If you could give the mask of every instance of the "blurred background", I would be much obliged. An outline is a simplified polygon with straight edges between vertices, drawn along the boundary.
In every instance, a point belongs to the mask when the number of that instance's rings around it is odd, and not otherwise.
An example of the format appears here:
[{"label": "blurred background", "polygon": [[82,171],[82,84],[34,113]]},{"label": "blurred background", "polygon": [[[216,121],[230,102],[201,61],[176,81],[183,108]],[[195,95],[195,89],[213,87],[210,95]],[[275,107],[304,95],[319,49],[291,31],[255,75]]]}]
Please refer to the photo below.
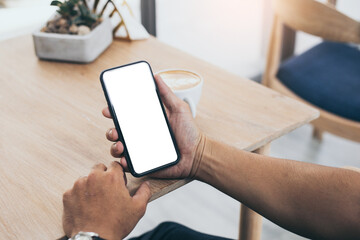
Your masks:
[{"label": "blurred background", "polygon": [[[254,77],[260,74],[264,68],[268,39],[271,27],[272,18],[271,1],[261,0],[229,0],[225,2],[220,0],[156,0],[156,35],[158,39],[164,42],[243,77]],[[0,5],[7,8],[0,8],[0,40],[32,32],[43,24],[54,12],[56,8],[49,6],[52,0],[0,0]],[[360,0],[339,0],[336,8],[355,19],[359,19]],[[300,53],[322,40],[299,32],[296,37],[295,53]],[[137,18],[141,22],[141,15],[140,0],[127,0]]]},{"label": "blurred background", "polygon": [[[127,0],[139,22],[143,13],[152,14],[151,3],[155,2],[156,15],[155,22],[150,24],[150,29],[156,25],[156,36],[159,40],[182,50],[240,76],[259,81],[265,65],[268,41],[272,20],[271,0],[229,0],[225,1],[217,0],[165,0],[149,1],[145,5],[139,0]],[[199,182],[194,182],[173,192],[150,204],[145,216],[129,236],[135,236],[154,227],[164,221],[175,221],[197,230],[211,234],[232,238],[238,238],[238,232],[240,204],[231,198],[208,186]],[[348,165],[360,167],[360,144],[326,133],[321,143],[311,137],[312,127],[307,125],[273,142],[271,154],[273,156],[317,163],[332,166],[343,166]],[[0,0],[0,41],[22,35],[29,34],[43,25],[56,10],[50,6],[50,0]],[[289,54],[299,54],[319,43],[321,39],[302,33],[298,33],[289,37],[285,43],[290,46]],[[268,221],[264,220],[262,239],[303,239],[280,228]],[[338,0],[337,9],[358,20],[360,19],[360,1],[354,0]]]}]

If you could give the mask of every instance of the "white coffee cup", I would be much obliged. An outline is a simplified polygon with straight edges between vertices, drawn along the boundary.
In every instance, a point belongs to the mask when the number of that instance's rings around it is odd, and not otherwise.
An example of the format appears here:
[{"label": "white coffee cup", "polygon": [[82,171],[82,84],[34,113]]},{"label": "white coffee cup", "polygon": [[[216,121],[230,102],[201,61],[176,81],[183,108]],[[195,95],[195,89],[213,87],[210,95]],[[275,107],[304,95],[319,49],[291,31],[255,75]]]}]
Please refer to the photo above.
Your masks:
[{"label": "white coffee cup", "polygon": [[154,73],[160,75],[164,82],[171,88],[175,95],[187,103],[189,106],[194,119],[196,115],[196,108],[198,103],[199,103],[202,91],[203,82],[203,78],[199,74],[189,70],[181,69],[167,69]]}]

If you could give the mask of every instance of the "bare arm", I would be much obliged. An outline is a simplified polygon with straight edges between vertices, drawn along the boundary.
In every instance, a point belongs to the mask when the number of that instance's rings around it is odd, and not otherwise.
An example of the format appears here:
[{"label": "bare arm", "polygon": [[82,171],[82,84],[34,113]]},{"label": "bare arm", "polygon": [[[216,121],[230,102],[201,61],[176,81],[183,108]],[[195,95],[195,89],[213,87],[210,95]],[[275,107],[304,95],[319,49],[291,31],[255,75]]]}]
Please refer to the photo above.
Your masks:
[{"label": "bare arm", "polygon": [[322,166],[308,163],[274,158],[242,151],[204,137],[200,144],[200,162],[195,178],[205,182],[215,187],[221,191],[231,196],[275,223],[291,231],[303,236],[318,239],[353,239],[360,236],[360,174],[355,171]]},{"label": "bare arm", "polygon": [[[312,164],[268,157],[250,153],[236,149],[207,138],[200,132],[193,120],[187,104],[177,98],[161,79],[157,75],[156,79],[161,97],[167,110],[168,118],[174,132],[182,157],[177,165],[155,173],[151,176],[162,178],[184,178],[188,177],[197,179],[207,183],[238,200],[275,223],[297,234],[316,239],[358,239],[360,235],[360,174],[354,171],[328,167]],[[111,148],[111,154],[119,159],[124,149],[122,143],[118,141],[118,136],[115,128],[111,128],[106,135],[109,140],[115,142]],[[110,111],[106,108],[102,111],[105,117],[111,118]],[[124,158],[120,158],[120,163],[127,171],[127,164]]]}]

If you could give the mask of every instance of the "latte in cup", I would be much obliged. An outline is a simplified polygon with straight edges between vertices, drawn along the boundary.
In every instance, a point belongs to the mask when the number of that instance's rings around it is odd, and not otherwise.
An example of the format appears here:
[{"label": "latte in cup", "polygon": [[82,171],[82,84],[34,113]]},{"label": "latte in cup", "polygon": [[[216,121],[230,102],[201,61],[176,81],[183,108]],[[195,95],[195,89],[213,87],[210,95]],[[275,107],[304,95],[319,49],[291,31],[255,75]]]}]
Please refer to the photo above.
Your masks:
[{"label": "latte in cup", "polygon": [[198,74],[189,70],[175,69],[167,69],[169,70],[164,70],[157,72],[163,80],[170,88],[175,94],[177,97],[186,102],[189,106],[193,116],[195,119],[196,113],[196,108],[201,96],[202,90],[203,81],[202,77]]},{"label": "latte in cup", "polygon": [[197,75],[195,73],[183,70],[170,70],[165,72],[161,72],[160,75],[163,80],[173,91],[184,90],[195,87],[197,85],[201,82],[201,78]]}]

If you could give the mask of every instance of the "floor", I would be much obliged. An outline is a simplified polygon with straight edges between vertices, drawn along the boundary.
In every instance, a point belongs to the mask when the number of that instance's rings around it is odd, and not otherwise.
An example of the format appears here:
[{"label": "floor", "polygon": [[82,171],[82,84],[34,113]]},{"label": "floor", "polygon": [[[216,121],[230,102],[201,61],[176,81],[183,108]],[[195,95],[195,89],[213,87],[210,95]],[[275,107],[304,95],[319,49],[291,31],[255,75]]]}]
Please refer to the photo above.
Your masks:
[{"label": "floor", "polygon": [[[173,0],[158,0],[158,31],[160,40],[183,50],[241,76],[251,78],[261,72],[263,68],[266,51],[264,43],[264,34],[260,31],[261,27],[268,26],[261,18],[263,2],[265,0],[245,1],[229,0],[226,5],[217,0],[199,0],[195,2],[190,0],[177,1]],[[129,236],[135,236],[149,230],[164,221],[175,221],[197,230],[211,234],[232,238],[237,238],[238,232],[240,206],[238,202],[205,184],[195,181],[149,204],[146,214]],[[272,142],[271,156],[311,162],[331,166],[355,166],[360,167],[360,144],[345,140],[329,134],[325,134],[322,144],[311,138],[312,127],[306,125]],[[47,7],[47,0],[37,0],[38,6],[22,7],[15,9],[0,9],[0,40],[31,32],[38,27],[53,14],[54,9]],[[268,220],[264,220],[262,239],[267,240],[275,239],[284,240],[303,239],[275,225]],[[321,40],[300,33],[297,38],[296,53],[301,52]],[[359,16],[357,11],[360,6],[360,1],[352,0],[339,1],[340,7],[355,18]],[[139,0],[130,1],[136,10],[139,5]],[[248,25],[250,19],[253,25]],[[134,12],[139,18],[139,13]],[[186,12],[186,17],[182,16]],[[42,3],[46,2],[46,6]]]}]

